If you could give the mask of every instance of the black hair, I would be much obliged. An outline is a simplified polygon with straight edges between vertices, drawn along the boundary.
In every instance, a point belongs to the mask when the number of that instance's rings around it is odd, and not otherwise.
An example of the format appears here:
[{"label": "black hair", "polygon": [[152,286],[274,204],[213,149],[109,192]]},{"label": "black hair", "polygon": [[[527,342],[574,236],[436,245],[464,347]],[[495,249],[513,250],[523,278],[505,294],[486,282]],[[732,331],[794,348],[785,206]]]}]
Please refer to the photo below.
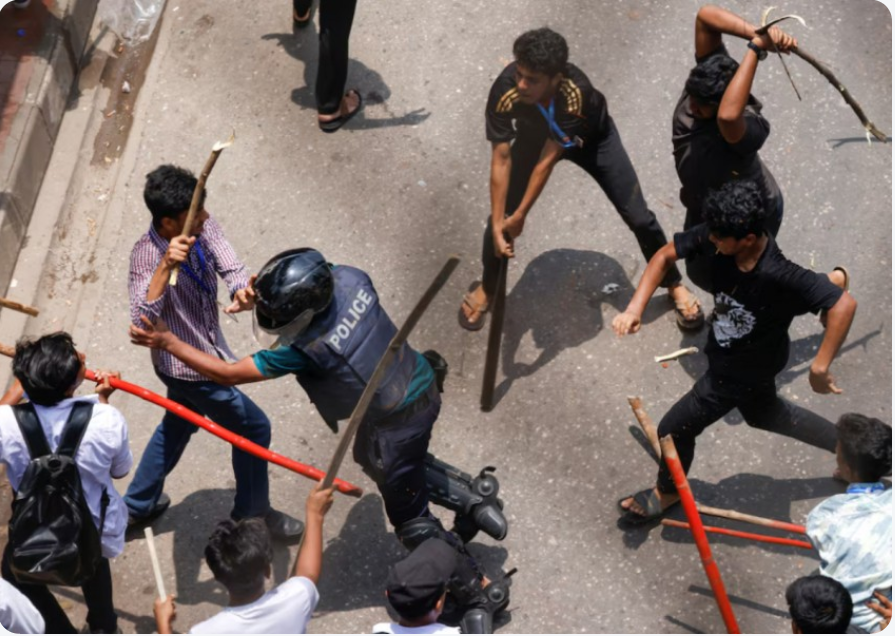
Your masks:
[{"label": "black hair", "polygon": [[732,58],[723,54],[715,54],[699,63],[691,70],[685,86],[686,92],[701,102],[713,105],[719,104],[731,80],[737,71],[739,64]]},{"label": "black hair", "polygon": [[210,537],[205,550],[206,561],[216,580],[225,586],[232,595],[248,595],[263,589],[265,577],[273,556],[270,534],[262,518],[250,518],[238,521],[226,520],[219,523]]},{"label": "black hair", "polygon": [[719,188],[708,193],[703,202],[703,218],[712,234],[720,238],[732,237],[739,240],[751,234],[760,236],[764,233],[767,215],[764,198],[759,186],[751,180],[728,181]]},{"label": "black hair", "polygon": [[[158,167],[147,175],[146,184],[144,188],[144,200],[151,213],[154,227],[158,229],[163,218],[176,218],[190,207],[194,191],[198,182],[197,178],[188,170],[170,164],[166,164]],[[203,189],[202,197],[200,201],[199,210],[203,207],[207,192]]]},{"label": "black hair", "polygon": [[513,51],[516,62],[530,71],[543,73],[552,78],[559,73],[564,73],[567,68],[569,52],[567,43],[563,36],[548,28],[542,28],[528,31],[519,36],[514,42]]},{"label": "black hair", "polygon": [[843,585],[832,578],[820,575],[801,577],[789,585],[786,591],[786,599],[792,619],[803,634],[844,634],[851,620],[853,611],[853,602],[851,596]]},{"label": "black hair", "polygon": [[30,401],[37,405],[52,406],[65,399],[76,383],[82,364],[70,334],[63,332],[56,332],[42,337],[36,340],[21,339],[17,342],[12,364],[13,374],[20,382]]},{"label": "black hair", "polygon": [[881,420],[854,413],[848,413],[841,416],[836,425],[837,433],[843,460],[855,474],[861,482],[877,482],[883,476],[891,474],[892,464],[892,429]]}]

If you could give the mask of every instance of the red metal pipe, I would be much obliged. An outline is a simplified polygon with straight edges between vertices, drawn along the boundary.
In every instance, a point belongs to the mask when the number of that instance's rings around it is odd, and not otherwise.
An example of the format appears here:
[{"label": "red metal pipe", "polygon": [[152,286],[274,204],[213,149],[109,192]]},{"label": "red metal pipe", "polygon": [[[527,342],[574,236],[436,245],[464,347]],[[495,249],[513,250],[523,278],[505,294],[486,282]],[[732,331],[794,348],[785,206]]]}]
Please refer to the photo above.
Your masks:
[{"label": "red metal pipe", "polygon": [[662,454],[671,473],[685,512],[689,522],[691,533],[697,546],[705,571],[727,629],[729,634],[741,634],[717,565],[713,558],[705,530],[696,507],[696,503],[674,445],[673,440],[669,435],[660,439]]},{"label": "red metal pipe", "polygon": [[[146,401],[162,407],[189,422],[204,429],[234,446],[254,456],[287,469],[316,481],[320,481],[325,476],[324,472],[316,468],[296,461],[269,450],[238,435],[173,401],[163,397],[137,385],[115,378],[109,378],[112,387],[134,395]],[[339,492],[354,497],[362,497],[363,489],[337,478],[334,483]],[[96,378],[94,371],[87,370],[86,378],[95,382]]]},{"label": "red metal pipe", "polygon": [[[762,542],[791,546],[807,549],[813,549],[813,547],[809,542],[787,538],[776,537],[765,535],[734,530],[725,528],[710,526],[702,526],[706,532],[720,534]],[[691,528],[690,524],[675,520],[663,519],[662,524],[666,526],[687,529]]]}]

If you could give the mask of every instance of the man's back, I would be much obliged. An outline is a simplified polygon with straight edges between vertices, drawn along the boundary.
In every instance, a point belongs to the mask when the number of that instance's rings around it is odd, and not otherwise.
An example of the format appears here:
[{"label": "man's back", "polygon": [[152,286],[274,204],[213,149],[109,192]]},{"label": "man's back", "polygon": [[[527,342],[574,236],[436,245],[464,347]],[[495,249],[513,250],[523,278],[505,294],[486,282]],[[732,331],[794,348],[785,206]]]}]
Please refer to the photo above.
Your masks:
[{"label": "man's back", "polygon": [[[120,554],[124,546],[124,534],[127,522],[127,510],[112,483],[112,477],[122,477],[128,473],[133,463],[128,440],[127,424],[120,412],[112,406],[95,403],[93,416],[85,431],[75,459],[81,477],[85,498],[91,511],[95,525],[99,525],[101,506],[100,500],[104,489],[109,496],[102,536],[103,556],[110,558]],[[7,474],[12,488],[16,490],[27,467],[32,459],[11,407],[3,406],[0,410],[0,459],[7,467]],[[53,406],[34,406],[50,448],[55,449],[58,445],[61,432],[75,401],[97,401],[97,396],[66,399]]]},{"label": "man's back", "polygon": [[319,594],[313,582],[305,577],[294,576],[266,593],[257,600],[250,604],[227,608],[209,619],[192,627],[189,633],[223,633],[228,634],[241,633],[264,634],[302,634],[306,632],[308,622],[319,600]]}]

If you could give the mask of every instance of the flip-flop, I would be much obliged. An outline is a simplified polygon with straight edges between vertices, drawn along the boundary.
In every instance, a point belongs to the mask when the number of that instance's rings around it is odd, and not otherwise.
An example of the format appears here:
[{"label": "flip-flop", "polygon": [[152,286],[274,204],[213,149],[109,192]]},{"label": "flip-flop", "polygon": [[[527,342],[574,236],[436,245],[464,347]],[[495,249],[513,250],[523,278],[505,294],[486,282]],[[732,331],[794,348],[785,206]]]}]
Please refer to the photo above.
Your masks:
[{"label": "flip-flop", "polygon": [[318,120],[319,128],[326,133],[333,133],[337,131],[355,116],[359,112],[362,110],[364,104],[362,95],[357,89],[350,89],[346,94],[346,96],[352,92],[356,94],[358,98],[358,104],[356,109],[344,116],[340,116],[334,119],[325,122]]},{"label": "flip-flop", "polygon": [[[475,282],[470,287],[469,291],[464,297],[458,312],[458,321],[461,327],[469,331],[478,331],[483,328],[487,314],[489,310],[489,302],[478,303],[472,295],[472,292],[481,287],[481,283]],[[474,312],[478,312],[479,316],[475,321],[470,321],[463,310],[464,305],[469,307]]]},{"label": "flip-flop", "polygon": [[[624,520],[631,525],[642,525],[650,523],[662,518],[668,511],[679,503],[679,501],[671,504],[666,508],[662,509],[660,501],[653,488],[649,488],[635,494],[626,496],[618,500],[617,505],[620,512],[622,512]],[[633,498],[635,503],[641,507],[646,513],[645,515],[638,514],[629,509],[622,506],[623,501]]]},{"label": "flip-flop", "polygon": [[293,0],[293,27],[301,29],[307,27],[312,22],[313,12],[313,3],[310,4],[304,18],[300,18],[298,15],[298,6],[299,2]]},{"label": "flip-flop", "polygon": [[[676,314],[676,322],[681,329],[687,331],[694,331],[702,328],[705,321],[705,317],[698,299],[690,290],[687,290],[688,296],[685,300],[681,301],[676,300],[670,293],[668,297],[674,306]],[[688,318],[687,313],[692,311],[694,307],[698,310],[695,316]]]}]

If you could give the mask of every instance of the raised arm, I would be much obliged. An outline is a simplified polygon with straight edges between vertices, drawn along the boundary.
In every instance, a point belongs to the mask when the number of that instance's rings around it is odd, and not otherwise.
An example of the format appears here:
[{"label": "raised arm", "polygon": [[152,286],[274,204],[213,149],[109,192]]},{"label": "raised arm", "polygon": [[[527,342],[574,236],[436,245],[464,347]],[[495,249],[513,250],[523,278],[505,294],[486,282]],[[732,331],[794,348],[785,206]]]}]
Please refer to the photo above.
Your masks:
[{"label": "raised arm", "polygon": [[640,328],[642,315],[650,299],[667,273],[678,259],[675,247],[673,242],[669,242],[654,254],[650,260],[641,278],[634,295],[623,313],[615,317],[612,324],[614,331],[620,336],[638,332]]},{"label": "raised arm", "polygon": [[308,578],[316,584],[320,577],[322,561],[322,532],[324,517],[332,505],[334,488],[322,489],[322,483],[316,485],[308,497],[306,504],[306,527],[301,548],[296,561],[293,575]]},{"label": "raised arm", "polygon": [[707,56],[722,45],[722,35],[726,34],[749,40],[755,37],[755,31],[757,27],[734,13],[713,5],[704,5],[697,13],[695,24],[695,53],[698,60]]}]

